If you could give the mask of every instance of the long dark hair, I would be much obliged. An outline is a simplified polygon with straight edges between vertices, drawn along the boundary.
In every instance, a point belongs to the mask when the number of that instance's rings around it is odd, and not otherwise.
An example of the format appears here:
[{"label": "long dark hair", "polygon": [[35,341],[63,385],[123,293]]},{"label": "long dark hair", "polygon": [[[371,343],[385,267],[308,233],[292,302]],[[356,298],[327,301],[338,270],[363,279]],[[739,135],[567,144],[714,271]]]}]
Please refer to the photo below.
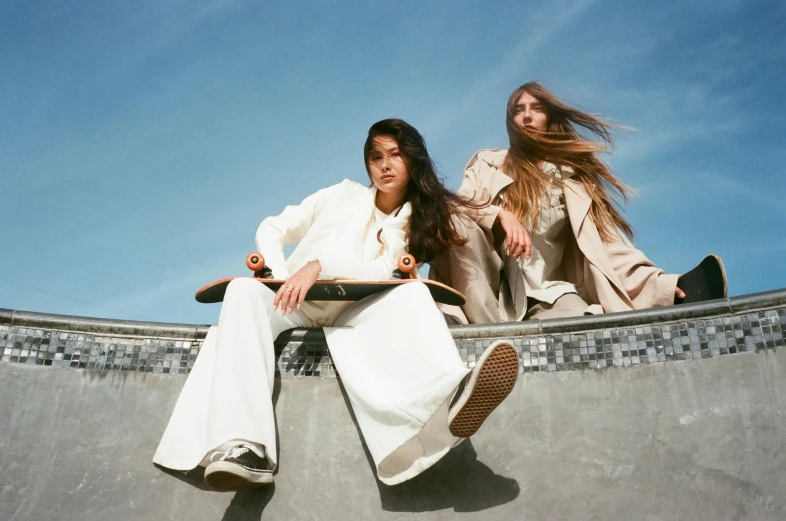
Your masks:
[{"label": "long dark hair", "polygon": [[[625,200],[634,191],[618,180],[597,154],[613,148],[612,129],[619,127],[592,115],[568,106],[538,82],[528,82],[514,90],[507,103],[506,125],[510,141],[510,148],[503,166],[505,173],[515,180],[506,191],[506,198],[512,212],[523,221],[536,224],[548,184],[556,181],[541,170],[538,161],[545,160],[572,167],[575,172],[574,179],[581,182],[592,200],[589,214],[601,237],[607,239],[613,236],[616,229],[633,238],[633,228],[622,215],[618,198]],[[547,132],[540,133],[521,129],[514,121],[519,98],[526,92],[540,102],[547,117]],[[576,130],[575,126],[582,127],[601,139],[597,142],[584,139]]]},{"label": "long dark hair", "polygon": [[442,180],[437,174],[435,165],[428,153],[424,139],[416,129],[401,119],[386,119],[371,125],[364,147],[364,161],[370,178],[369,157],[374,138],[381,136],[387,136],[395,139],[402,154],[408,159],[410,179],[408,187],[407,200],[412,205],[412,213],[407,234],[408,252],[414,256],[418,262],[429,262],[452,245],[462,245],[468,241],[455,229],[454,221],[451,217],[467,204],[464,200],[444,187]]}]

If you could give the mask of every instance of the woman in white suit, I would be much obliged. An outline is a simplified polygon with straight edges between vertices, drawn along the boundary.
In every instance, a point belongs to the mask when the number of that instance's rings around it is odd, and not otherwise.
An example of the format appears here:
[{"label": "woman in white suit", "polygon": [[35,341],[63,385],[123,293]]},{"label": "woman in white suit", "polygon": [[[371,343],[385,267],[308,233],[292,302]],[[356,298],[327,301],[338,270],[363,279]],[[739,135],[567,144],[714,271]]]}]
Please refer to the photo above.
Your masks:
[{"label": "woman in white suit", "polygon": [[[205,483],[218,490],[233,490],[270,484],[277,463],[275,422],[271,398],[275,367],[273,341],[282,331],[295,327],[323,326],[330,352],[382,482],[391,485],[407,481],[435,463],[462,438],[470,436],[512,389],[518,374],[518,354],[508,342],[498,342],[489,347],[471,372],[460,358],[442,316],[423,283],[412,282],[355,303],[305,301],[305,295],[315,281],[329,279],[390,279],[400,256],[408,251],[420,262],[429,261],[451,245],[464,243],[450,219],[463,202],[441,185],[420,133],[402,120],[383,120],[371,126],[364,149],[365,166],[373,185],[369,188],[348,180],[310,195],[299,205],[287,207],[280,215],[263,220],[255,239],[275,277],[288,280],[277,293],[251,279],[237,279],[228,285],[217,326],[210,329],[154,457],[155,464],[182,471],[205,465]],[[300,243],[285,262],[283,245]]]}]

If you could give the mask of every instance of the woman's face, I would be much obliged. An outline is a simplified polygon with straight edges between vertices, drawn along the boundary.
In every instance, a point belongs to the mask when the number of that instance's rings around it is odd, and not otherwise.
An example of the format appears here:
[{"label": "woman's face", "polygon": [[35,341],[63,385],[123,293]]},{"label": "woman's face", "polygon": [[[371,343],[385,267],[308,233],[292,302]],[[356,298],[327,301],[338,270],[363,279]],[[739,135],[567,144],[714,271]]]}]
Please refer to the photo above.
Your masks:
[{"label": "woman's face", "polygon": [[406,192],[410,180],[410,167],[409,162],[400,149],[396,140],[390,136],[376,136],[372,142],[372,146],[368,158],[368,168],[373,184],[379,191],[392,195]]},{"label": "woman's face", "polygon": [[546,132],[548,127],[548,119],[542,104],[535,98],[526,91],[519,98],[514,117],[514,121],[518,126],[526,131],[534,130],[540,132]]}]

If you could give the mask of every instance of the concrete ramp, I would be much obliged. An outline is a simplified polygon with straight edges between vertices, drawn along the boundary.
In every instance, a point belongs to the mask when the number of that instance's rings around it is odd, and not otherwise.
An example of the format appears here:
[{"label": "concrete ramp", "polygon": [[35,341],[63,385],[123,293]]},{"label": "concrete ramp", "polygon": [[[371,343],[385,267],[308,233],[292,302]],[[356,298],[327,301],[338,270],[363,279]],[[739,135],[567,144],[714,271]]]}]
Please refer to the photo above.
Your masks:
[{"label": "concrete ramp", "polygon": [[[524,372],[510,398],[493,414],[476,436],[460,445],[432,469],[402,485],[390,487],[378,483],[338,379],[330,375],[329,354],[321,351],[318,332],[293,332],[279,339],[280,373],[275,394],[281,460],[273,488],[233,493],[207,491],[198,472],[168,473],[152,465],[151,458],[185,380],[192,348],[198,350],[204,328],[183,325],[170,337],[166,327],[157,324],[155,337],[136,324],[112,322],[113,334],[101,329],[102,321],[5,311],[0,337],[0,520],[73,520],[450,519],[693,520],[786,519],[786,418],[786,359],[782,331],[786,324],[786,292],[727,300],[721,310],[698,307],[666,310],[678,314],[609,316],[575,322],[568,329],[564,322],[514,325]],[[496,326],[453,329],[459,351],[472,366],[475,352],[506,330]],[[102,368],[79,368],[83,357],[104,357]],[[169,369],[186,361],[181,375],[162,371],[169,355]],[[120,347],[130,354],[127,366],[117,360]],[[583,362],[611,361],[584,369]],[[139,362],[146,345],[150,362]]]}]

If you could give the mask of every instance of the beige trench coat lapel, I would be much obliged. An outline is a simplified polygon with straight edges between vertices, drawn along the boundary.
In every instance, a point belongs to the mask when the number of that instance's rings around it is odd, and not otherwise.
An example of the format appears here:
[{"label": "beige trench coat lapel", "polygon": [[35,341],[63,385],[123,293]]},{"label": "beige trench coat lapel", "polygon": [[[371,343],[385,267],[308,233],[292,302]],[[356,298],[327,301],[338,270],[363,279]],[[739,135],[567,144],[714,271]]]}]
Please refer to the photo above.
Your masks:
[{"label": "beige trench coat lapel", "polygon": [[609,260],[605,251],[599,251],[593,246],[603,243],[598,231],[588,214],[592,201],[584,188],[582,183],[569,178],[563,180],[566,207],[573,233],[580,251],[592,265],[596,267],[614,286],[622,300],[634,307],[615,271]]}]

